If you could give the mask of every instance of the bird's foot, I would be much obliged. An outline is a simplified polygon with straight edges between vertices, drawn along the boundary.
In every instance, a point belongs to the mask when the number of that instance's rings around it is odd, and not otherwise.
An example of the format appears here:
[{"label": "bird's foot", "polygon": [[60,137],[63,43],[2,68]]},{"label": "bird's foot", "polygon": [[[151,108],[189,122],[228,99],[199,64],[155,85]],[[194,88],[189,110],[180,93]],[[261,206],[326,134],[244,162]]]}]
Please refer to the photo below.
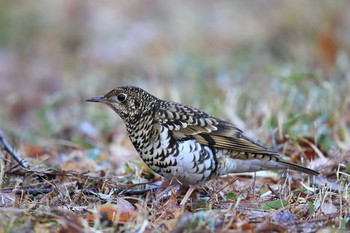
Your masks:
[{"label": "bird's foot", "polygon": [[196,186],[192,186],[188,187],[181,185],[177,183],[173,184],[171,180],[164,180],[160,185],[157,190],[156,195],[156,200],[159,202],[163,200],[168,199],[167,203],[168,202],[176,203],[177,198],[182,194],[185,193],[185,195],[181,201],[179,206],[184,206],[187,202],[191,195],[195,189]]},{"label": "bird's foot", "polygon": [[172,184],[172,181],[170,180],[164,180],[159,186],[156,192],[156,198],[157,202],[162,202],[160,201],[165,200],[171,198],[171,196],[177,193],[181,188],[179,184]]}]

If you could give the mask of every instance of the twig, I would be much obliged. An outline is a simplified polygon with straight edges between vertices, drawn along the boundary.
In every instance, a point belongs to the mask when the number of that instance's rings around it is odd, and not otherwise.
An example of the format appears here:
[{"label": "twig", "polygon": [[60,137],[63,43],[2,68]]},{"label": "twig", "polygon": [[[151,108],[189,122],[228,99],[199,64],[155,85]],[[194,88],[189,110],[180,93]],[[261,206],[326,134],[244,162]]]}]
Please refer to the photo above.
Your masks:
[{"label": "twig", "polygon": [[215,192],[216,195],[227,187],[232,184],[239,179],[236,177],[233,178],[233,179],[220,189],[216,191]]},{"label": "twig", "polygon": [[[19,189],[15,190],[11,189],[4,189],[0,190],[0,193],[13,193],[17,195],[28,194],[34,195],[45,194],[52,192],[55,188],[30,188],[26,189]],[[117,192],[118,195],[122,194],[127,196],[138,195],[142,195],[152,190],[154,190],[154,188],[149,188],[147,189],[139,190],[123,189],[119,189]],[[71,195],[75,194],[81,191],[85,195],[96,195],[97,191],[96,189],[93,188],[91,189],[74,190],[69,193]]]},{"label": "twig", "polygon": [[29,168],[29,163],[20,157],[18,154],[7,141],[4,136],[4,135],[0,128],[0,144],[1,148],[12,156],[19,164],[21,166],[24,168]]},{"label": "twig", "polygon": [[0,193],[13,193],[17,195],[28,194],[34,195],[45,194],[49,193],[53,191],[53,188],[31,188],[27,189],[16,189],[18,190],[9,189],[1,190]]},{"label": "twig", "polygon": [[142,195],[150,191],[153,191],[157,189],[157,187],[153,187],[155,188],[150,188],[139,190],[126,189],[119,191],[121,190],[118,190],[118,194],[129,195]]}]

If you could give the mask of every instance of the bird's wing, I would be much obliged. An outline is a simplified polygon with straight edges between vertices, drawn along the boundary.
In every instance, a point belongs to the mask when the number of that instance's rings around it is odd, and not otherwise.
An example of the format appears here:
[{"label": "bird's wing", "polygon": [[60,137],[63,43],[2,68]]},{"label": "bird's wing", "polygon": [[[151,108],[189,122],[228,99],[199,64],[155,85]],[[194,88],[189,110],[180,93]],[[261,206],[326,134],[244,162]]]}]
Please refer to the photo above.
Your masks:
[{"label": "bird's wing", "polygon": [[[205,120],[209,125],[204,126],[192,125],[187,125],[187,127],[180,128],[179,130],[173,130],[173,134],[175,138],[180,139],[186,139],[191,138],[196,140],[201,144],[210,146],[215,148],[222,149],[231,150],[239,152],[255,153],[260,154],[273,154],[278,155],[279,153],[270,149],[251,139],[245,136],[242,131],[232,124],[214,118]],[[212,121],[212,125],[208,122]]]},{"label": "bird's wing", "polygon": [[159,112],[158,116],[163,127],[167,127],[171,132],[174,139],[181,140],[185,140],[194,139],[203,145],[206,145],[214,148],[236,152],[243,152],[241,153],[235,153],[235,159],[248,159],[273,160],[289,168],[290,169],[314,175],[318,175],[318,172],[284,160],[279,152],[266,147],[244,135],[242,130],[241,130],[234,125],[225,121],[213,117],[197,109],[182,105],[178,105]]},{"label": "bird's wing", "polygon": [[164,126],[171,130],[174,138],[179,140],[196,139],[199,143],[220,149],[233,150],[233,151],[242,152],[264,154],[272,154],[279,155],[279,153],[262,145],[259,143],[245,136],[241,130],[232,124],[217,118],[212,117],[206,113],[192,107],[176,103],[171,103],[171,105],[166,108],[160,110],[158,115],[161,119],[160,123]]}]

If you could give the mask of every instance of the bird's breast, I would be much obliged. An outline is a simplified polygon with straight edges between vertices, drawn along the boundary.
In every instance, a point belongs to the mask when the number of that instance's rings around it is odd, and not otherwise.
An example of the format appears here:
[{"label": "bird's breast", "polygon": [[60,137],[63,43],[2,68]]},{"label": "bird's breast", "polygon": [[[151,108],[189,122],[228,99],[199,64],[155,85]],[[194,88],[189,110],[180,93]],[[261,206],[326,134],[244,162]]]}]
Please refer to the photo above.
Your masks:
[{"label": "bird's breast", "polygon": [[170,129],[163,127],[159,130],[159,133],[157,137],[152,136],[153,140],[143,140],[136,138],[132,139],[135,147],[146,164],[153,170],[168,179],[175,179],[179,182],[186,185],[193,184],[197,184],[209,180],[215,172],[216,168],[216,162],[215,155],[210,147],[202,145],[193,139],[180,141],[173,138]]},{"label": "bird's breast", "polygon": [[[131,140],[135,148],[139,153],[144,162],[154,170],[158,173],[160,168],[165,168],[171,166],[176,166],[176,161],[177,145],[171,137],[168,128],[162,127],[154,136],[149,132],[145,133],[141,130],[137,133],[129,134]],[[152,130],[151,128],[147,130]]]}]

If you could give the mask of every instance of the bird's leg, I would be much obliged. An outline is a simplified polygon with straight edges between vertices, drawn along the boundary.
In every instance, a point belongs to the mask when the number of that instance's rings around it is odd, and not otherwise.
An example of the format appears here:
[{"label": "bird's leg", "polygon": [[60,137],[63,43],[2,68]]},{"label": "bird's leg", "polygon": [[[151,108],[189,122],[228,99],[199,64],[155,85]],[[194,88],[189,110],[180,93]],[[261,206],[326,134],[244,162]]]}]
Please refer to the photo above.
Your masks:
[{"label": "bird's leg", "polygon": [[254,172],[253,184],[252,185],[253,193],[253,197],[255,197],[256,193],[255,189],[256,181],[256,172]]},{"label": "bird's leg", "polygon": [[158,186],[157,190],[157,194],[159,194],[166,190],[171,184],[171,180],[169,179],[165,179],[167,180],[162,181],[160,185]]},{"label": "bird's leg", "polygon": [[173,192],[172,190],[177,190],[175,194],[176,196],[180,195],[178,193],[181,189],[177,183],[173,183],[173,180],[167,179],[161,183],[157,189],[156,193],[156,197],[159,202],[161,199],[165,199],[171,196],[172,196]]},{"label": "bird's leg", "polygon": [[191,185],[186,193],[184,197],[180,203],[180,206],[184,206],[194,190],[195,190],[195,186],[193,186]]}]

